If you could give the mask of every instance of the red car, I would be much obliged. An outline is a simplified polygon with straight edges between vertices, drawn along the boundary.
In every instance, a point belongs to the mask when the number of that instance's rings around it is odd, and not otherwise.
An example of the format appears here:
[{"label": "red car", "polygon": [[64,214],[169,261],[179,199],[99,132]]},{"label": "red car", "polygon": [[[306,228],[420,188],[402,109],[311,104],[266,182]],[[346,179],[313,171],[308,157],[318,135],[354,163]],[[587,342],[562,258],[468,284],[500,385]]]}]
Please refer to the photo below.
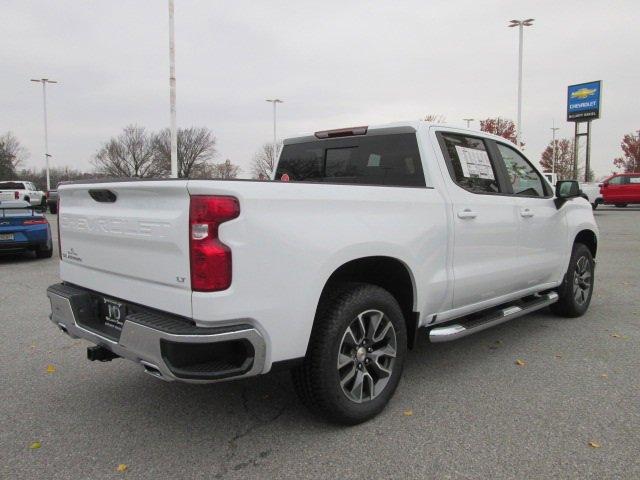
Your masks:
[{"label": "red car", "polygon": [[600,185],[600,191],[602,195],[604,204],[611,204],[617,207],[625,207],[629,204],[640,204],[640,173],[625,173],[623,174],[616,174],[604,180]]}]

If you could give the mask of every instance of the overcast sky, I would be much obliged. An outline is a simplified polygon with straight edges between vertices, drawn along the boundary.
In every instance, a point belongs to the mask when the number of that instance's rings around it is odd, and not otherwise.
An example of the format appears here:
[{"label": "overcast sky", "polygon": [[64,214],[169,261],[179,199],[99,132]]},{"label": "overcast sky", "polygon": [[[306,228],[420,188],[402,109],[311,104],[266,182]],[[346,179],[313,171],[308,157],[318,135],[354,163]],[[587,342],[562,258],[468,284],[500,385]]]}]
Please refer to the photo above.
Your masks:
[{"label": "overcast sky", "polygon": [[[178,126],[205,126],[213,129],[218,141],[218,160],[230,159],[248,172],[253,153],[272,136],[271,106],[264,99],[276,96],[286,101],[279,108],[279,138],[329,128],[419,119],[429,112],[446,116],[447,123],[462,124],[461,118],[499,116],[516,119],[517,29],[505,27],[510,19],[535,18],[534,26],[525,29],[523,135],[528,156],[536,162],[550,138],[553,118],[562,138],[573,136],[573,124],[566,122],[566,86],[584,81],[603,80],[603,117],[593,122],[592,150],[593,166],[598,176],[610,172],[623,135],[640,128],[639,0],[621,1],[475,1],[288,1],[248,1],[176,0],[177,110]],[[2,0],[0,10],[0,135],[10,129],[30,152],[27,166],[43,167],[42,88],[28,79],[47,77],[61,82],[48,88],[49,136],[54,165],[89,169],[91,158],[103,142],[132,122],[154,130],[169,126],[168,47],[168,8],[165,0],[52,1]]]}]

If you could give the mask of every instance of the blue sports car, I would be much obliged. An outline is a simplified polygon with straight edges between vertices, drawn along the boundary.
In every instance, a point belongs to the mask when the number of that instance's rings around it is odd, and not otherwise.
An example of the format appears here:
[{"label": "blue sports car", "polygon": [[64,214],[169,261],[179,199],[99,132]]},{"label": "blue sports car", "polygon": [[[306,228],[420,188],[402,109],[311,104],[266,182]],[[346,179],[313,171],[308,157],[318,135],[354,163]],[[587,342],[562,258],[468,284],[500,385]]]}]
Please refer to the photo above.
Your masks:
[{"label": "blue sports car", "polygon": [[0,203],[0,253],[33,250],[38,258],[51,258],[53,250],[50,224],[44,215],[25,201],[5,201]]}]

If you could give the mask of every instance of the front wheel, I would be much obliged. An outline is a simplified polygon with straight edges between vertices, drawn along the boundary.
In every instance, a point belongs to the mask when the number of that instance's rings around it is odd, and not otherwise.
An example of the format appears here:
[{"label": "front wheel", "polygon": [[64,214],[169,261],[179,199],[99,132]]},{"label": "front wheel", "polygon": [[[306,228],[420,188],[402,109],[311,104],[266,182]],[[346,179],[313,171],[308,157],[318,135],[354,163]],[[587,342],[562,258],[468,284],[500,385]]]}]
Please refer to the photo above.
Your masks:
[{"label": "front wheel", "polygon": [[626,208],[627,206],[627,204],[625,203],[621,203],[619,204],[615,204],[615,207],[618,208]]},{"label": "front wheel", "polygon": [[401,309],[392,295],[382,288],[373,285],[360,283],[340,283],[324,295],[320,303],[306,356],[302,365],[292,371],[294,386],[303,403],[312,411],[333,422],[344,424],[357,424],[370,419],[382,411],[392,396],[401,378],[407,343],[406,327]]},{"label": "front wheel", "polygon": [[587,310],[589,306],[593,292],[595,263],[590,250],[587,246],[581,243],[575,243],[573,249],[568,269],[563,282],[558,289],[559,301],[551,305],[552,312],[565,317],[578,317],[583,315]]}]

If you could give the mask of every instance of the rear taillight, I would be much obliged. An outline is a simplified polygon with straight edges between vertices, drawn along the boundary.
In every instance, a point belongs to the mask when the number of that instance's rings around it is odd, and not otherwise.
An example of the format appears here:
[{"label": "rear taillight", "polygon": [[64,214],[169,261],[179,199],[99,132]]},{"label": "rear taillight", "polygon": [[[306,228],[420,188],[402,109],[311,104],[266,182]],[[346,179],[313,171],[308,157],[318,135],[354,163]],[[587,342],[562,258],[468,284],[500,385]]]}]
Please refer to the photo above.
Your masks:
[{"label": "rear taillight", "polygon": [[22,221],[23,225],[30,225],[47,224],[48,222],[46,218],[38,218],[34,219],[30,219]]},{"label": "rear taillight", "polygon": [[14,199],[18,200],[19,198],[19,193],[20,192],[16,191],[14,193]]},{"label": "rear taillight", "polygon": [[238,200],[234,197],[228,196],[191,196],[190,203],[190,246],[191,284],[192,290],[206,292],[225,290],[231,285],[232,275],[232,255],[230,249],[218,239],[218,228],[220,224],[235,218],[240,214],[240,208]]}]

